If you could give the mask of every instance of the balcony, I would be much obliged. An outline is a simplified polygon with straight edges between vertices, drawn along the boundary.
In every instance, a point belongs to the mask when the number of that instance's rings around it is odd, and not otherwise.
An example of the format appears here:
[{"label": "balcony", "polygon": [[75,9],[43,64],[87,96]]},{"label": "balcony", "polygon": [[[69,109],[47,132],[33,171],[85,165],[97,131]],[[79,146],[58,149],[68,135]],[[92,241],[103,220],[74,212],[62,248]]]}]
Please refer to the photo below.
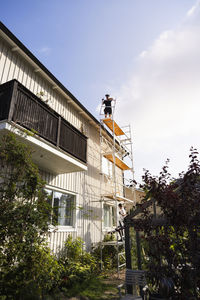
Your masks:
[{"label": "balcony", "polygon": [[[13,80],[0,85],[0,126],[1,132],[8,131],[14,131],[18,137],[31,146],[33,150],[33,161],[42,169],[51,172],[55,174],[68,173],[87,170],[86,161],[87,163],[87,138],[79,131],[52,109],[45,103],[16,80]],[[31,134],[26,134],[29,130]]]}]

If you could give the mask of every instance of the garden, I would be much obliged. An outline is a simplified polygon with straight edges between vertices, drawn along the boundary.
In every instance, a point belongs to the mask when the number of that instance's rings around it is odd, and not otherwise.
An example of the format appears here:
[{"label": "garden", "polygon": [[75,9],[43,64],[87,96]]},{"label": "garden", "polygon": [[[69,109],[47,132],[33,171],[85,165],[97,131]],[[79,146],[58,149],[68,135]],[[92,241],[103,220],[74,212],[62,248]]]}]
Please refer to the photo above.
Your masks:
[{"label": "garden", "polygon": [[[0,165],[1,169],[0,182],[0,300],[43,299],[47,300],[60,299],[69,299],[75,296],[81,299],[115,299],[117,292],[116,285],[106,279],[112,275],[112,269],[116,267],[117,257],[116,250],[113,246],[109,246],[109,249],[103,249],[103,256],[104,262],[103,266],[104,272],[101,271],[100,252],[99,246],[91,253],[84,252],[84,242],[79,238],[73,240],[69,235],[61,252],[56,256],[51,253],[46,241],[46,237],[48,233],[49,216],[53,213],[52,209],[48,203],[48,195],[44,192],[45,183],[41,178],[38,169],[33,163],[31,159],[31,151],[28,147],[17,140],[13,134],[9,134],[2,137],[0,145]],[[107,240],[112,237],[106,237]]]},{"label": "garden", "polygon": [[[89,253],[84,250],[84,242],[79,238],[74,240],[69,235],[61,252],[56,256],[51,253],[46,242],[46,236],[48,232],[49,217],[53,212],[48,203],[48,196],[44,191],[45,183],[40,177],[38,169],[31,160],[31,151],[28,147],[16,140],[13,134],[2,136],[0,147],[0,165],[1,169],[0,182],[0,300],[27,299],[63,300],[75,297],[83,300],[118,299],[117,288],[118,281],[112,269],[116,268],[117,258],[116,250],[113,246],[105,247],[102,254],[103,262],[103,272],[100,257],[100,248],[98,247]],[[166,164],[158,177],[152,176],[147,170],[143,177],[144,184],[140,187],[146,192],[141,204],[125,218],[126,244],[126,263],[128,268],[145,270],[148,286],[148,292],[150,299],[174,299],[185,300],[200,299],[200,165],[197,151],[192,148],[190,154],[190,163],[187,171],[180,174],[178,178],[171,178]],[[112,236],[106,236],[105,240],[112,239]]]}]

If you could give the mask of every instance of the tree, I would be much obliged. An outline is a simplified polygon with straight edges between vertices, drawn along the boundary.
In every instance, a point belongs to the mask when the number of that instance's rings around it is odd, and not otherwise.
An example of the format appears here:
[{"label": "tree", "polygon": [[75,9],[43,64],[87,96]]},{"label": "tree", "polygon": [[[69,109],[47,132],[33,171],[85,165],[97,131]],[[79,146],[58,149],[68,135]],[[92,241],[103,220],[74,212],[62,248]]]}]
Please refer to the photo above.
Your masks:
[{"label": "tree", "polygon": [[48,223],[50,212],[50,208],[48,204],[47,197],[43,190],[45,183],[41,180],[37,166],[32,161],[30,148],[17,140],[13,134],[9,134],[1,137],[0,148],[0,166],[1,170],[0,177],[0,282],[2,295],[6,295],[6,299],[30,299],[22,296],[25,292],[41,295],[43,290],[47,290],[51,288],[53,280],[59,274],[59,268],[57,263],[54,258],[50,255],[50,251],[45,244],[48,230]]},{"label": "tree", "polygon": [[164,166],[162,171],[159,177],[152,176],[147,170],[143,178],[144,182],[142,187],[146,192],[145,202],[150,199],[155,199],[158,213],[157,220],[164,221],[155,223],[155,214],[150,209],[144,209],[141,218],[135,224],[135,229],[142,232],[143,245],[146,258],[146,267],[148,271],[150,281],[153,286],[158,286],[161,281],[171,278],[173,280],[175,287],[174,299],[199,299],[200,295],[200,208],[200,164],[197,156],[198,154],[196,150],[192,148],[190,156],[190,163],[187,171],[181,173],[177,179],[172,179],[168,171],[168,165]]}]

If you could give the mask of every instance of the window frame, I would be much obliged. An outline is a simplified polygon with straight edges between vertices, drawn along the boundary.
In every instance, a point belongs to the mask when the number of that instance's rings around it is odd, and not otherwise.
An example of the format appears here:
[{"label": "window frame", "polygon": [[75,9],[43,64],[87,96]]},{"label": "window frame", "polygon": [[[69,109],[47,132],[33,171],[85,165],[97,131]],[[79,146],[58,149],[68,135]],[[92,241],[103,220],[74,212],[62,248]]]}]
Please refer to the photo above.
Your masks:
[{"label": "window frame", "polygon": [[[115,224],[116,220],[116,209],[114,205],[106,203],[105,201],[103,204],[103,227],[105,231],[108,230],[115,228],[117,225]],[[109,208],[109,226],[106,226],[105,223],[105,206]]]},{"label": "window frame", "polygon": [[[65,194],[73,195],[74,197],[74,206],[72,222],[73,225],[55,225],[51,224],[52,222],[52,218],[49,225],[49,231],[51,232],[56,230],[59,232],[76,231],[77,229],[77,194],[73,192],[59,188],[53,186],[47,185],[46,184],[44,190],[50,190],[54,193],[57,192]],[[51,201],[52,205],[53,203],[53,199]],[[53,198],[53,194],[52,197]]]},{"label": "window frame", "polygon": [[113,176],[113,163],[103,156],[102,155],[102,160],[101,164],[102,174],[103,174],[109,177],[110,178],[114,177]]}]

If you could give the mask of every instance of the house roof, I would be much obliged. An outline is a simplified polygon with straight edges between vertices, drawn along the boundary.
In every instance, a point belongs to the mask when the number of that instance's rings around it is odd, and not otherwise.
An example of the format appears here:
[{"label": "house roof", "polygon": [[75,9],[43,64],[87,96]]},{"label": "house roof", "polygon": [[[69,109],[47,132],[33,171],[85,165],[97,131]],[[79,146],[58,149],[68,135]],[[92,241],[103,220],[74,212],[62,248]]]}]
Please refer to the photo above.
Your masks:
[{"label": "house roof", "polygon": [[[0,21],[0,35],[4,35],[2,36],[10,43],[13,48],[11,49],[14,51],[18,51],[22,52],[22,53],[37,69],[42,71],[42,75],[48,78],[48,79],[52,84],[52,88],[58,88],[64,95],[68,97],[77,108],[80,109],[80,113],[84,113],[85,117],[90,120],[95,127],[99,127],[100,126],[100,122],[86,109],[70,91],[52,74],[28,49],[7,27]],[[111,139],[113,138],[111,133],[109,133],[104,127],[104,131]],[[117,146],[119,144],[117,140],[116,141]]]},{"label": "house roof", "polygon": [[[44,65],[40,62],[16,36],[0,21],[0,29],[4,34],[4,36],[9,38],[14,47],[15,46],[19,47],[29,59],[37,65],[53,82],[55,86],[56,87],[60,88],[65,94],[69,96],[70,100],[71,98],[75,104],[83,111],[99,126],[99,121],[86,109],[70,91],[53,75]],[[16,50],[18,50],[17,47]]]}]

